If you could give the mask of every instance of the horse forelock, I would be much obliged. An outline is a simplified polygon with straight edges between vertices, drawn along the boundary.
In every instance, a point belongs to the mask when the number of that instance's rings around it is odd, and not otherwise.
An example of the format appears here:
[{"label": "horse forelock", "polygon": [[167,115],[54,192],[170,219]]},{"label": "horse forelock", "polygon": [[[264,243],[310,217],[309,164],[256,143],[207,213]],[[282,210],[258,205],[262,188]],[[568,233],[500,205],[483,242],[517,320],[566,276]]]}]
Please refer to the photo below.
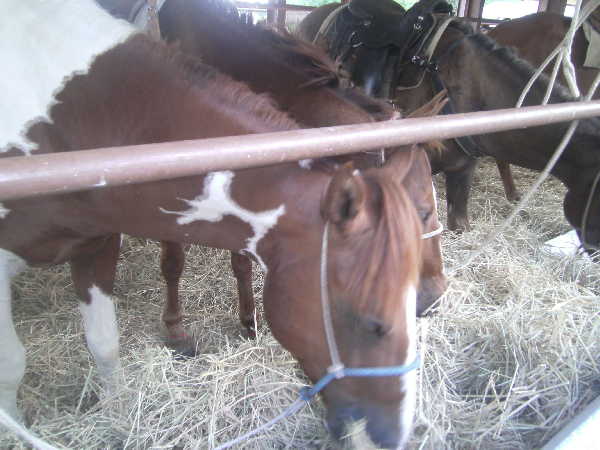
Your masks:
[{"label": "horse forelock", "polygon": [[353,243],[357,262],[351,275],[350,292],[358,294],[357,312],[385,318],[390,317],[397,313],[399,299],[404,298],[408,288],[416,286],[418,279],[421,247],[419,222],[413,205],[400,179],[396,178],[391,171],[374,169],[365,175],[376,191],[378,216],[371,232],[357,237]]}]

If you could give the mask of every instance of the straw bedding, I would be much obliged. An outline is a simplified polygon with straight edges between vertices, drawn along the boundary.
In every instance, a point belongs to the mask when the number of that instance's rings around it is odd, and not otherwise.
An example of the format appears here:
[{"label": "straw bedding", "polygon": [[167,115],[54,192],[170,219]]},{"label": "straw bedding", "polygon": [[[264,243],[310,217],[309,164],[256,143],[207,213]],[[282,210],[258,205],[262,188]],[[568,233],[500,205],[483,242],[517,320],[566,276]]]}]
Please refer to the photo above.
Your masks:
[{"label": "straw bedding", "polygon": [[[190,247],[182,292],[187,311],[187,323],[197,336],[200,357],[177,360],[161,342],[160,315],[163,302],[163,285],[158,268],[158,244],[127,238],[118,271],[116,295],[122,347],[123,385],[115,395],[106,395],[97,384],[97,373],[87,350],[67,267],[28,271],[15,282],[14,317],[18,332],[27,349],[28,367],[18,398],[30,429],[46,441],[63,448],[210,448],[269,420],[294,400],[297,391],[306,381],[294,360],[275,341],[262,322],[256,342],[243,337],[237,320],[236,291],[226,252]],[[540,447],[586,404],[600,394],[600,267],[583,259],[561,259],[543,254],[541,243],[569,229],[562,215],[563,187],[551,179],[512,226],[472,265],[452,273],[450,287],[436,316],[419,320],[420,343],[424,364],[419,376],[418,409],[410,448],[488,449]],[[458,267],[510,210],[494,165],[487,160],[476,176],[471,209],[473,231],[459,235],[444,233],[444,257],[449,272]],[[335,444],[331,442],[323,425],[324,409],[318,401],[260,437],[247,442],[243,448],[332,448]],[[27,448],[7,433],[0,433],[0,448]],[[523,187],[532,180],[532,173],[516,169],[517,182]],[[439,178],[440,209],[444,221],[443,185]],[[359,449],[364,445],[359,436],[350,438]],[[260,294],[261,278],[256,275],[256,294]]]}]

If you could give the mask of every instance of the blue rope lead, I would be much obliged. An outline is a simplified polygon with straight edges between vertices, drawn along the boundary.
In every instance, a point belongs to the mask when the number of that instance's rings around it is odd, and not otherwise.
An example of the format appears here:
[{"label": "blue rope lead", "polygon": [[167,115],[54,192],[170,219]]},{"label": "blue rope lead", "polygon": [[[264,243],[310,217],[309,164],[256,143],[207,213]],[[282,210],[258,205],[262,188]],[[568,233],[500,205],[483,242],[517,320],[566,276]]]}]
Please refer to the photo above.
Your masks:
[{"label": "blue rope lead", "polygon": [[338,370],[330,371],[317,381],[313,387],[305,387],[300,390],[298,399],[277,416],[263,425],[219,446],[214,450],[221,450],[229,448],[269,428],[280,421],[294,414],[305,406],[309,402],[334,379],[340,379],[346,377],[381,377],[400,376],[418,368],[421,362],[418,355],[413,362],[407,365],[384,367],[348,368],[342,366]]}]

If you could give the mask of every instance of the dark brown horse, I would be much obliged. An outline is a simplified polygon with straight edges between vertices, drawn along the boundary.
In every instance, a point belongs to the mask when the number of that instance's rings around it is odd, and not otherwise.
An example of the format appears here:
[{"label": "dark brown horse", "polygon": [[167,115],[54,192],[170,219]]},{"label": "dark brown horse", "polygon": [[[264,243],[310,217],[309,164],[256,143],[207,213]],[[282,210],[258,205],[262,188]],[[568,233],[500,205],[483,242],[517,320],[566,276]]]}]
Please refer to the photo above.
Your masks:
[{"label": "dark brown horse", "polygon": [[[564,38],[571,24],[570,18],[552,12],[544,12],[529,15],[519,18],[499,23],[495,28],[489,31],[488,35],[502,45],[513,48],[520,57],[528,61],[536,67],[540,66],[546,58]],[[572,47],[571,59],[576,69],[583,69],[588,43],[582,29],[580,27],[575,35]],[[561,82],[565,81],[561,71],[559,73]],[[551,64],[546,71],[550,73],[552,66]]]},{"label": "dark brown horse", "polygon": [[[296,38],[242,22],[230,4],[218,2],[191,2],[183,0],[167,0],[159,14],[161,31],[166,40],[175,42],[187,53],[200,57],[206,62],[250,86],[254,91],[268,93],[280,107],[294,117],[302,126],[311,127],[348,124],[392,119],[395,113],[389,105],[365,95],[357,89],[342,88],[329,58],[318,48],[304,43]],[[423,244],[423,260],[416,312],[420,315],[433,304],[445,290],[446,283],[441,256],[439,236],[430,236]],[[184,253],[180,247],[171,243],[163,243],[162,269],[167,283],[167,302],[163,316],[169,334],[174,338],[185,333],[181,327],[182,312],[178,296],[178,283],[183,267]],[[428,185],[429,176],[422,174],[430,166],[424,161],[408,174],[404,182],[422,218],[424,229],[428,232],[440,229],[432,187]],[[255,307],[251,283],[252,264],[244,255],[232,254],[232,267],[238,283],[241,322],[252,336],[254,332]],[[353,161],[357,167],[374,166],[380,161],[380,153],[360,154],[349,157],[336,158],[335,162]]]},{"label": "dark brown horse", "polygon": [[[522,58],[529,62],[535,67],[539,67],[550,54],[560,43],[566,35],[571,23],[570,18],[552,12],[540,12],[500,23],[493,29],[489,31],[488,35],[500,44],[512,48]],[[577,83],[582,95],[587,92],[598,73],[598,69],[591,67],[583,67],[587,50],[589,44],[581,27],[576,31],[572,47],[571,60],[574,65]],[[502,178],[510,183],[508,189],[514,189],[514,184],[508,163],[504,164],[501,170],[505,170],[507,175]],[[561,69],[558,80],[564,84],[566,82]],[[552,70],[552,63],[544,70],[549,76]],[[592,98],[599,99],[600,95],[597,91]]]},{"label": "dark brown horse", "polygon": [[[333,328],[342,361],[350,366],[387,366],[409,363],[416,357],[415,312],[420,263],[422,224],[402,182],[414,161],[423,158],[421,150],[394,153],[385,167],[359,171],[345,167],[336,170],[306,169],[296,163],[236,171],[224,171],[164,181],[7,202],[1,204],[0,233],[0,407],[17,416],[16,393],[25,369],[25,353],[11,320],[10,280],[24,267],[70,262],[75,290],[79,293],[87,342],[104,379],[110,383],[118,368],[118,335],[114,307],[111,300],[121,233],[177,243],[195,243],[249,254],[267,268],[264,289],[265,313],[274,336],[294,355],[309,378],[316,381],[332,364],[325,339],[321,291],[330,298]],[[83,149],[296,129],[297,125],[289,116],[274,108],[268,98],[254,94],[246,86],[160,43],[154,42],[99,10],[91,0],[15,2],[11,6],[10,24],[36,25],[19,28],[0,21],[1,38],[12,48],[11,75],[24,68],[23,77],[10,79],[13,90],[31,101],[18,97],[11,100],[14,115],[2,125],[4,156],[64,152]],[[366,418],[369,434],[380,445],[393,448],[403,445],[410,431],[416,393],[416,375],[412,372],[401,377],[383,377],[375,381],[362,378],[349,378],[332,382],[323,392],[330,423],[336,427],[343,418]],[[43,67],[52,70],[42,87],[29,83],[28,72],[40,78]],[[44,44],[68,31],[70,40],[53,41],[51,59]],[[327,282],[322,279],[319,267],[326,254],[324,270]],[[45,8],[52,10],[50,21]]]},{"label": "dark brown horse", "polygon": [[[471,28],[454,20],[443,33],[433,53],[432,63],[429,67],[437,66],[437,70],[429,70],[410,62],[419,60],[414,52],[407,52],[405,63],[397,81],[400,86],[406,86],[423,77],[422,82],[414,89],[397,91],[395,97],[399,105],[410,111],[434,95],[442,86],[446,88],[455,112],[481,111],[514,107],[521,92],[533,72],[533,68],[506,49],[500,47],[490,38],[479,33],[474,33]],[[565,215],[570,224],[580,232],[585,206],[589,199],[590,205],[585,241],[595,247],[600,243],[600,197],[591,191],[593,182],[600,168],[600,154],[597,150],[600,145],[600,122],[596,119],[590,119],[581,122],[573,138],[552,173],[568,187],[564,207]],[[505,162],[540,171],[549,159],[566,130],[567,124],[523,129],[473,137],[474,147],[484,154]],[[475,160],[449,145],[449,150],[432,156],[432,167],[446,171],[449,215],[465,205]],[[545,77],[535,85],[525,104],[532,105],[541,103],[548,81]],[[556,87],[550,102],[557,102],[573,100],[561,87]],[[448,170],[457,170],[450,180]]]}]

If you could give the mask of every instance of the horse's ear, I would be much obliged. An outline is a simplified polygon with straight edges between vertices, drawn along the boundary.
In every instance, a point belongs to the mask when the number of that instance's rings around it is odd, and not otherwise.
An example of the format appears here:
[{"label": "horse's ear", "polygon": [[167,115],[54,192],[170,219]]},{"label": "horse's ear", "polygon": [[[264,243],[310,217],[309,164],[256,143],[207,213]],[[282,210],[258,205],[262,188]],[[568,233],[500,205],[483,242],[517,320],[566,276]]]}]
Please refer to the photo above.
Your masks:
[{"label": "horse's ear", "polygon": [[448,90],[444,89],[437,94],[429,101],[411,113],[406,117],[413,118],[434,116],[438,114],[444,107],[448,103],[449,99],[447,96],[447,91]]},{"label": "horse's ear", "polygon": [[418,151],[418,146],[414,143],[410,148],[406,147],[397,150],[391,153],[389,158],[384,167],[384,168],[395,180],[402,181],[410,169],[415,158],[415,152]]},{"label": "horse's ear", "polygon": [[336,226],[340,232],[346,234],[361,230],[368,225],[368,219],[366,211],[367,186],[362,174],[357,170],[350,163],[338,169],[333,176],[328,187],[320,209],[324,220]]}]

